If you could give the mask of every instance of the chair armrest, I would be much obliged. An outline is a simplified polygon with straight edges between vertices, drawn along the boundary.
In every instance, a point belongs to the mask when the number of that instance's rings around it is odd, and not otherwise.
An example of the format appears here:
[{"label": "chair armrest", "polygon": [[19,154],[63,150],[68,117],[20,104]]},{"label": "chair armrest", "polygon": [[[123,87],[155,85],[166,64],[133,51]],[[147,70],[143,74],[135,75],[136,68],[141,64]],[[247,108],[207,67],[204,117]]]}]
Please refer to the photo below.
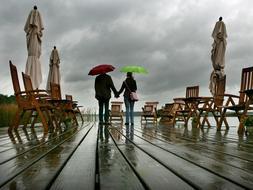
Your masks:
[{"label": "chair armrest", "polygon": [[177,101],[182,101],[186,98],[184,97],[177,97],[179,98],[175,98],[172,100]]},{"label": "chair armrest", "polygon": [[241,98],[239,96],[231,94],[224,94],[224,96],[235,98]]},{"label": "chair armrest", "polygon": [[45,92],[48,93],[48,91],[43,89],[36,89],[33,91],[39,92],[37,93],[41,92]]},{"label": "chair armrest", "polygon": [[26,95],[28,93],[25,91],[21,91],[18,93],[13,94],[15,95]]},{"label": "chair armrest", "polygon": [[37,97],[42,96],[50,96],[46,90],[31,90],[27,91],[24,92],[28,93],[32,93],[34,95],[39,96]]}]

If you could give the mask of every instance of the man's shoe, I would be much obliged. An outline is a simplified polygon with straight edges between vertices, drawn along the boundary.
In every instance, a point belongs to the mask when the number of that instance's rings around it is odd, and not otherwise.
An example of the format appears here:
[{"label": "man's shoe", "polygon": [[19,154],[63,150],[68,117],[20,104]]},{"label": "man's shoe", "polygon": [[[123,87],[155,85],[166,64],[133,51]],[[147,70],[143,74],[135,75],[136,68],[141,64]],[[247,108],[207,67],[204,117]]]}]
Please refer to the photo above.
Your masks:
[{"label": "man's shoe", "polygon": [[129,125],[129,123],[125,123],[125,125]]}]

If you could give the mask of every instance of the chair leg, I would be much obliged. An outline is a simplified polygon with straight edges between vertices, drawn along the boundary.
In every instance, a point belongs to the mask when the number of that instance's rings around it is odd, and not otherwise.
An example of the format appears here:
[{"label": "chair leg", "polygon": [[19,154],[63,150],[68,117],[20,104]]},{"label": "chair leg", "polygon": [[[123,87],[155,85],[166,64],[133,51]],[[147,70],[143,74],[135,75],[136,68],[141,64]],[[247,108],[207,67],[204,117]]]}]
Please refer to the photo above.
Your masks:
[{"label": "chair leg", "polygon": [[35,124],[36,123],[38,118],[38,114],[37,113],[34,117],[34,119],[33,119],[31,124],[31,128],[34,128]]},{"label": "chair leg", "polygon": [[220,131],[222,126],[222,124],[224,120],[226,112],[226,108],[225,107],[221,114],[220,121],[218,123],[217,127],[217,131]]},{"label": "chair leg", "polygon": [[247,110],[248,109],[244,109],[244,110],[242,114],[239,118],[239,125],[237,133],[238,131],[238,134],[243,134],[245,131],[244,122],[246,118]]},{"label": "chair leg", "polygon": [[210,128],[210,124],[208,120],[208,112],[206,112],[204,113],[203,122],[203,126],[204,128],[204,124],[207,123],[208,127],[209,128]]},{"label": "chair leg", "polygon": [[22,127],[26,128],[30,119],[31,119],[33,112],[34,111],[30,111],[28,116],[24,122],[24,126]]},{"label": "chair leg", "polygon": [[[57,121],[54,120],[53,116],[54,117],[52,110],[50,110],[46,109],[45,112],[47,116],[48,120],[48,125],[50,128],[50,132],[53,132],[53,128],[54,129],[58,128],[58,124]],[[56,125],[54,128],[54,121],[55,121],[55,125]]]},{"label": "chair leg", "polygon": [[84,120],[81,112],[79,108],[77,106],[77,110],[80,115],[82,122],[83,124],[84,122]]},{"label": "chair leg", "polygon": [[72,112],[72,115],[74,120],[76,124],[77,127],[78,125],[78,123],[77,118],[74,112]]},{"label": "chair leg", "polygon": [[14,127],[16,129],[18,126],[20,119],[20,114],[21,110],[19,108],[16,113],[12,124],[9,126],[8,131],[11,132]]},{"label": "chair leg", "polygon": [[176,122],[177,115],[177,111],[176,111],[173,118],[173,126],[175,126]]},{"label": "chair leg", "polygon": [[206,112],[203,119],[202,126],[204,126],[204,123],[207,123],[209,129],[211,126],[211,125],[208,119],[208,112]]},{"label": "chair leg", "polygon": [[61,125],[58,125],[57,117],[55,112],[52,110],[50,111],[53,122],[54,121],[56,128],[61,129],[60,126]]},{"label": "chair leg", "polygon": [[44,115],[43,114],[40,108],[36,106],[36,110],[41,120],[42,124],[44,128],[44,134],[47,134],[48,132],[48,125]]},{"label": "chair leg", "polygon": [[23,128],[23,131],[25,135],[27,140],[30,141],[31,140],[28,133],[26,128]]},{"label": "chair leg", "polygon": [[226,128],[227,131],[229,128],[229,126],[226,118],[225,116],[224,121]]}]

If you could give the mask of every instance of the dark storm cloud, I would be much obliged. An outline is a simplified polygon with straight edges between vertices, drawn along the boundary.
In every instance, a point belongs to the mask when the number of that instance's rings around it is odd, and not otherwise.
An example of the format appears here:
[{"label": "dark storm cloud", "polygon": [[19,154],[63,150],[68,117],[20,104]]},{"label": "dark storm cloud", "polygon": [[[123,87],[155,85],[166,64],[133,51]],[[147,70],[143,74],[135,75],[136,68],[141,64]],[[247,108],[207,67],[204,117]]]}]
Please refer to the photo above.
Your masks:
[{"label": "dark storm cloud", "polygon": [[86,75],[94,65],[106,63],[114,65],[117,69],[111,75],[115,82],[116,88],[120,87],[125,74],[119,72],[119,68],[126,65],[140,65],[146,67],[150,74],[145,75],[135,75],[138,85],[139,93],[142,100],[136,105],[140,107],[145,100],[159,100],[161,105],[177,96],[184,96],[186,86],[200,85],[200,94],[209,95],[208,87],[210,74],[212,70],[210,55],[212,41],[211,34],[215,23],[222,15],[227,26],[228,36],[228,43],[226,57],[227,89],[235,89],[239,85],[241,68],[252,65],[252,52],[253,46],[251,42],[253,26],[251,23],[253,15],[249,9],[253,4],[249,1],[225,1],[197,0],[183,1],[177,0],[171,1],[163,0],[155,1],[133,0],[122,1],[114,0],[105,0],[83,1],[79,0],[69,1],[23,1],[11,0],[2,3],[0,10],[0,38],[2,45],[0,49],[0,59],[2,68],[0,72],[6,93],[13,93],[7,64],[9,59],[13,59],[20,70],[24,71],[27,53],[25,42],[24,24],[29,12],[36,3],[42,15],[45,27],[43,39],[41,60],[43,73],[43,87],[46,83],[48,67],[48,59],[52,47],[56,45],[60,53],[61,60],[62,86],[64,93],[71,93],[84,105],[92,107],[97,106],[94,97],[94,77]]}]

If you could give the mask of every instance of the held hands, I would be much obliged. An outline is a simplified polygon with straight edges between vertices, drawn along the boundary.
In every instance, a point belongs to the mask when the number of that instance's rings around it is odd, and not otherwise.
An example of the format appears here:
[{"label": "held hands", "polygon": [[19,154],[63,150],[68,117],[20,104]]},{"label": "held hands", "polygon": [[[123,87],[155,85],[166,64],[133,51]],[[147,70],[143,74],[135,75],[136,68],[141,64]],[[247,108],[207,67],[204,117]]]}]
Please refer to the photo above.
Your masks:
[{"label": "held hands", "polygon": [[116,93],[115,94],[115,98],[119,98],[120,97],[118,92]]}]

